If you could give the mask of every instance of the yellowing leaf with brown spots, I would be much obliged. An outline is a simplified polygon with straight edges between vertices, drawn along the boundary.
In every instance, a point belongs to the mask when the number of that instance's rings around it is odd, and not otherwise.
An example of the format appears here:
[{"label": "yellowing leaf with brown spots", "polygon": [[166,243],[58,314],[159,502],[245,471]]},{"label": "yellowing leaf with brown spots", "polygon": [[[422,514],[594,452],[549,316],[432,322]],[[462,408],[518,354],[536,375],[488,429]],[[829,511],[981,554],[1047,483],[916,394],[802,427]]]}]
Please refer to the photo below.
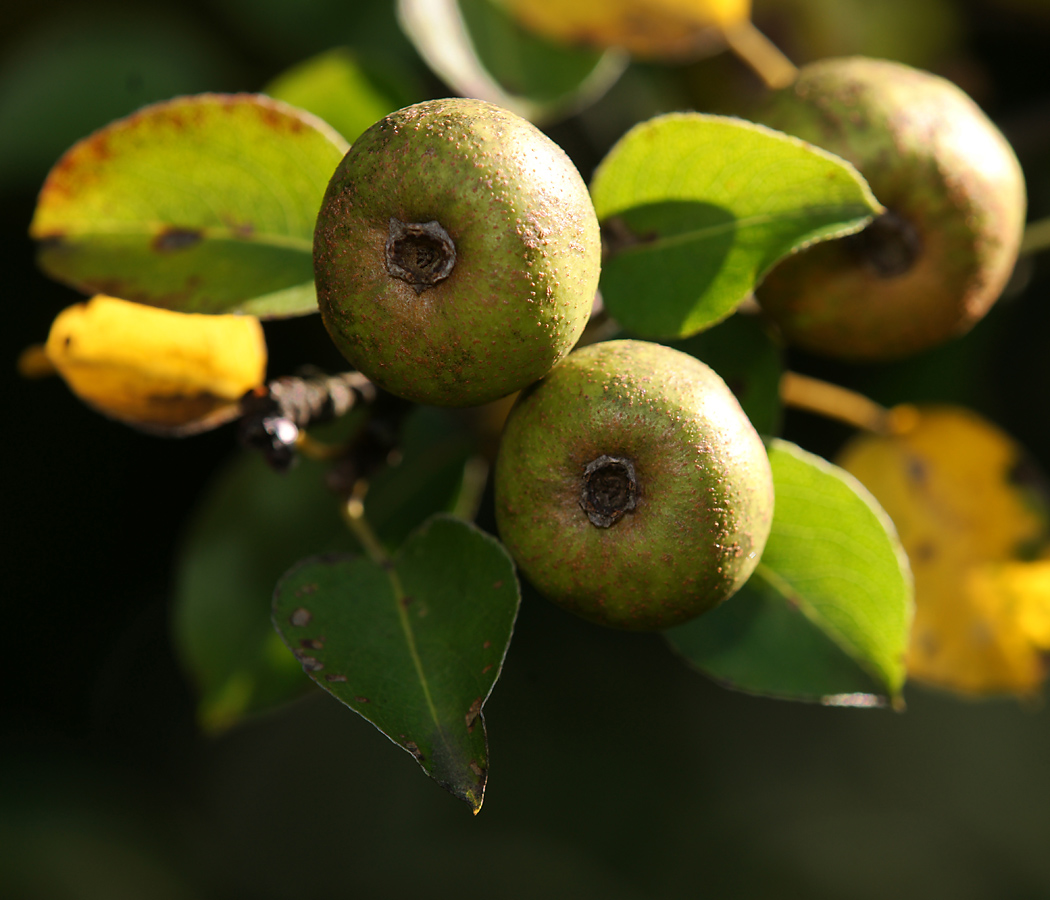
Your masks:
[{"label": "yellowing leaf with brown spots", "polygon": [[503,6],[525,26],[546,37],[563,43],[596,47],[623,47],[636,56],[654,58],[687,57],[721,45],[721,29],[743,22],[750,17],[750,0],[500,0]]},{"label": "yellowing leaf with brown spots", "polygon": [[1045,677],[1042,653],[1050,648],[1050,562],[1032,560],[1045,551],[1049,534],[1046,502],[1032,487],[1032,469],[1023,449],[1005,433],[974,413],[961,408],[933,407],[895,409],[896,434],[888,436],[861,435],[846,447],[837,462],[867,486],[894,521],[914,572],[916,612],[907,661],[910,678],[968,693],[1031,693]]},{"label": "yellowing leaf with brown spots", "polygon": [[251,316],[188,314],[149,307],[99,294],[90,301],[66,308],[53,322],[46,346],[47,357],[75,394],[100,412],[142,429],[174,436],[201,432],[238,416],[240,396],[264,381],[267,353],[262,329],[257,319]]}]

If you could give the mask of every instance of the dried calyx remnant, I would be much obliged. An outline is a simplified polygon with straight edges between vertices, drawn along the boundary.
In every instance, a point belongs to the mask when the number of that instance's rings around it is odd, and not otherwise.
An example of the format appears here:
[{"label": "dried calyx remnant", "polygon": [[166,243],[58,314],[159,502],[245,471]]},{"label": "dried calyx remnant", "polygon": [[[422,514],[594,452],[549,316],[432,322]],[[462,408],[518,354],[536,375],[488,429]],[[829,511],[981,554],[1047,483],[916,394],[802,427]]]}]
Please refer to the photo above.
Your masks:
[{"label": "dried calyx remnant", "polygon": [[909,221],[890,210],[877,217],[862,231],[845,239],[857,255],[881,278],[891,278],[904,274],[912,268],[921,253],[922,246],[919,233]]},{"label": "dried calyx remnant", "polygon": [[455,245],[446,230],[435,220],[424,223],[405,223],[392,216],[389,221],[389,231],[386,243],[386,263],[388,274],[403,280],[413,287],[417,294],[447,278],[452,273],[456,260]]},{"label": "dried calyx remnant", "polygon": [[607,528],[619,521],[625,513],[634,510],[637,503],[638,485],[633,464],[629,459],[602,455],[585,466],[583,475],[580,505],[592,524],[598,527]]}]

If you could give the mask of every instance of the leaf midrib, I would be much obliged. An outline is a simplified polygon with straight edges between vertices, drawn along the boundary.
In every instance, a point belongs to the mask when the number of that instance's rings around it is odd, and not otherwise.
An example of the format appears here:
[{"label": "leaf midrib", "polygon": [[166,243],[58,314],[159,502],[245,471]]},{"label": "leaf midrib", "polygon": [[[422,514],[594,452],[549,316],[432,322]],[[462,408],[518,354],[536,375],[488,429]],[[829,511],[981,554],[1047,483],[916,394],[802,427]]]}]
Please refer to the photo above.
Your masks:
[{"label": "leaf midrib", "polygon": [[[666,236],[660,236],[652,240],[644,240],[619,252],[615,255],[621,256],[663,249],[706,240],[729,232],[746,228],[799,219],[842,215],[843,207],[811,207],[793,213],[757,215]],[[873,213],[866,207],[857,204],[857,212],[850,215],[842,221],[842,235],[861,230],[873,217]]]}]

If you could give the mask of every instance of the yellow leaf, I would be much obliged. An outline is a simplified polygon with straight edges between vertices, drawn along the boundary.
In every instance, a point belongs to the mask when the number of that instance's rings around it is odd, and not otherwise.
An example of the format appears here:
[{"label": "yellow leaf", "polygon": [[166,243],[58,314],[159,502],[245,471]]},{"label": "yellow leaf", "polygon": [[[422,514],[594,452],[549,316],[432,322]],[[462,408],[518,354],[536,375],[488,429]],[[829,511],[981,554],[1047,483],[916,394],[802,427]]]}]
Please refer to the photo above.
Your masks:
[{"label": "yellow leaf", "polygon": [[237,416],[239,398],[265,379],[266,345],[259,320],[249,316],[187,314],[149,307],[99,294],[89,301],[65,309],[53,322],[45,349],[52,364],[76,395],[100,412],[145,430],[168,434],[187,434],[205,430]]},{"label": "yellow leaf", "polygon": [[623,47],[636,56],[660,58],[689,56],[705,50],[713,43],[720,46],[722,29],[748,19],[750,15],[750,0],[499,0],[508,11],[526,27],[557,42],[603,48]]},{"label": "yellow leaf", "polygon": [[1032,692],[1045,677],[1041,651],[1050,645],[1050,563],[1032,561],[1048,544],[1048,520],[1045,502],[1027,482],[1028,462],[1023,449],[1000,429],[970,411],[953,407],[907,408],[892,411],[898,430],[890,436],[861,435],[845,447],[838,461],[874,494],[896,525],[915,574],[916,613],[908,655],[908,671],[911,678],[969,693]]}]

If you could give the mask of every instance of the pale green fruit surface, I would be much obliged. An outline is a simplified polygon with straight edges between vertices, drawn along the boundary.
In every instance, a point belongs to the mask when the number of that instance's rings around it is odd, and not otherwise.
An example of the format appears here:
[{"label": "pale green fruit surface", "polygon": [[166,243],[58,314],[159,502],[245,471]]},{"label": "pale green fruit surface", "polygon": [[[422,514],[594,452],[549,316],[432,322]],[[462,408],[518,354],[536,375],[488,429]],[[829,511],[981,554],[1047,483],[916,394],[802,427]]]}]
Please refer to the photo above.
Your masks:
[{"label": "pale green fruit surface", "polygon": [[[574,352],[545,378],[521,394],[506,423],[495,472],[496,515],[500,536],[525,575],[549,599],[591,621],[624,629],[657,630],[685,622],[723,602],[745,582],[759,561],[771,526],[773,506],[772,474],[764,445],[727,386],[709,367],[695,358],[662,345],[626,340],[594,344]],[[595,524],[583,505],[588,466],[603,457],[630,461],[636,484],[635,505],[606,528]]]},{"label": "pale green fruit surface", "polygon": [[756,119],[833,152],[854,164],[890,213],[858,235],[814,246],[780,263],[755,293],[764,310],[777,322],[789,342],[820,354],[861,361],[899,358],[930,348],[970,329],[996,301],[1013,269],[1024,228],[1026,197],[1023,174],[1012,148],[976,104],[956,86],[937,76],[895,63],[858,57],[826,60],[804,67],[795,83],[774,97]]},{"label": "pale green fruit surface", "polygon": [[[541,377],[572,349],[589,317],[600,273],[600,240],[597,220],[584,182],[565,152],[527,121],[496,106],[476,100],[442,99],[405,108],[379,121],[355,142],[330,181],[314,233],[314,262],[319,304],[326,328],[341,352],[354,366],[386,390],[417,402],[447,406],[476,405],[507,395]],[[454,246],[455,260],[447,277],[422,287],[391,274],[388,246],[394,221],[419,224],[438,221]],[[431,265],[431,247],[408,247],[409,264]]]}]

